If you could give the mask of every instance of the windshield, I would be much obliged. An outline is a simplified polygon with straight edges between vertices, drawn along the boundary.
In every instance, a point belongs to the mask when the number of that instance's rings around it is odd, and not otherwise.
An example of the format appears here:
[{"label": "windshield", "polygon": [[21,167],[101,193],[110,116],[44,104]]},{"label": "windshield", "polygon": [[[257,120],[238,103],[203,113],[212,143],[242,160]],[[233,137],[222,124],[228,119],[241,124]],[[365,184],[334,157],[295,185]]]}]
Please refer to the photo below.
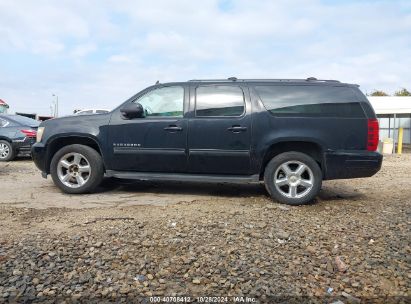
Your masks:
[{"label": "windshield", "polygon": [[16,115],[10,115],[8,118],[12,121],[25,126],[36,127],[40,126],[39,125],[39,122],[35,120],[24,116]]}]

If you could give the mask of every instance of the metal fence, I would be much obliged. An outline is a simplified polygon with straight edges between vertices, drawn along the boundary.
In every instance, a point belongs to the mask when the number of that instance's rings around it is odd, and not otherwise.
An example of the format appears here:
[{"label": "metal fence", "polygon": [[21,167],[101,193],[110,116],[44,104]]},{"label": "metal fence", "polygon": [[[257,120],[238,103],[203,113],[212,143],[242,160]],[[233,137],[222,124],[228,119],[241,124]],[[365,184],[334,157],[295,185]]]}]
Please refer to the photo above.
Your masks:
[{"label": "metal fence", "polygon": [[394,143],[398,143],[398,129],[402,127],[403,129],[403,144],[411,144],[411,114],[378,114],[377,117],[379,122],[380,130],[380,139],[383,140],[386,138],[394,138]]}]

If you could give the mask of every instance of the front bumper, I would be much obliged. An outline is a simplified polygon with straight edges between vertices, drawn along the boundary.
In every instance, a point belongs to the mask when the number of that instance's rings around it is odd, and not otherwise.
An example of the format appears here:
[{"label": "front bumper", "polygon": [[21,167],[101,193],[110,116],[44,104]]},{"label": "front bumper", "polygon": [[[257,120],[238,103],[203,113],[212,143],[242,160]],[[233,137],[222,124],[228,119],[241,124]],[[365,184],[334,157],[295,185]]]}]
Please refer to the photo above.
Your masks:
[{"label": "front bumper", "polygon": [[47,151],[46,146],[42,143],[36,143],[32,146],[31,150],[32,158],[37,168],[41,170],[43,176],[47,175],[47,164]]},{"label": "front bumper", "polygon": [[333,179],[342,179],[366,177],[374,176],[381,168],[383,157],[380,153],[376,152],[360,151],[348,151],[340,152],[334,151],[336,152],[325,152],[325,175],[324,179],[328,180]]}]

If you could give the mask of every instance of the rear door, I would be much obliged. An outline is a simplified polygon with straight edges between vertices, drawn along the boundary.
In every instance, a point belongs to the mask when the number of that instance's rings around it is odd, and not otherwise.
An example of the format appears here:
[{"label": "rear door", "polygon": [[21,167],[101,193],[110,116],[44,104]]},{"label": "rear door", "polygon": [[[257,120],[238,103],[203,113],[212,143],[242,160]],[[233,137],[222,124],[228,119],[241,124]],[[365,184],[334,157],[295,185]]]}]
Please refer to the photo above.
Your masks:
[{"label": "rear door", "polygon": [[251,107],[248,88],[246,86],[234,84],[200,84],[193,84],[190,90],[190,111],[188,141],[188,148],[189,152],[188,161],[188,171],[191,173],[214,174],[230,174],[245,175],[250,174],[251,117]]}]

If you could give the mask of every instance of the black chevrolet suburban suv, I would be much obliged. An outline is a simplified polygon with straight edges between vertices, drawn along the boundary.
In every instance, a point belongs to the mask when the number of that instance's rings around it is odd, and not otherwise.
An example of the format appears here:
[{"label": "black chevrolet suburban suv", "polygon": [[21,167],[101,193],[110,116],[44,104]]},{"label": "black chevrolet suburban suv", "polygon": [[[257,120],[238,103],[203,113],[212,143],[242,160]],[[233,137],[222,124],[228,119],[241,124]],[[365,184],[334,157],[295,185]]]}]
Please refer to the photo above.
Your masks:
[{"label": "black chevrolet suburban suv", "polygon": [[169,180],[236,183],[241,182],[264,182],[268,192],[275,201],[295,205],[308,203],[318,194],[323,180],[368,177],[379,171],[383,157],[377,151],[379,129],[375,114],[369,102],[356,85],[341,83],[335,80],[295,79],[264,80],[260,79],[237,79],[233,77],[226,80],[197,80],[153,85],[143,90],[109,113],[98,115],[64,117],[43,122],[39,127],[37,142],[32,148],[32,157],[45,178],[50,173],[54,183],[66,193],[76,194],[93,191],[100,183],[104,176],[129,179],[148,180]]}]

